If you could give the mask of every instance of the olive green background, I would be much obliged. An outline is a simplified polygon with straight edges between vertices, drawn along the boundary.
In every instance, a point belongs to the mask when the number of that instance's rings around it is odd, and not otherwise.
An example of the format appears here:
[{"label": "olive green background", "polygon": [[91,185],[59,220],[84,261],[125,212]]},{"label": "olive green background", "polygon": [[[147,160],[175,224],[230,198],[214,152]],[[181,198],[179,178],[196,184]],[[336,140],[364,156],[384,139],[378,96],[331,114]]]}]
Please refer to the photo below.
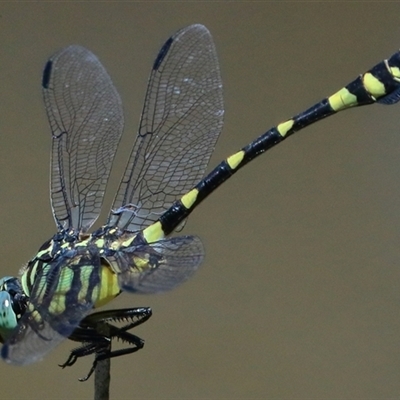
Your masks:
[{"label": "olive green background", "polygon": [[[400,180],[400,105],[389,107],[375,105],[345,112],[306,129],[257,159],[225,184],[193,213],[183,233],[201,235],[207,250],[206,260],[195,278],[173,292],[164,295],[144,296],[122,295],[109,306],[116,307],[152,306],[153,318],[134,332],[146,340],[145,348],[137,354],[112,360],[112,399],[400,399],[400,244]],[[48,196],[50,134],[42,104],[40,87],[41,71],[46,60],[55,50],[73,43],[88,47],[103,61],[122,97],[126,116],[125,135],[116,160],[102,221],[104,221],[136,131],[149,71],[159,47],[175,30],[193,23],[204,23],[211,31],[216,43],[222,72],[226,110],[224,130],[211,162],[212,166],[271,127],[329,95],[384,58],[389,57],[400,45],[400,3],[242,2],[147,2],[73,3],[0,3],[0,222],[1,275],[15,275],[19,269],[55,231]],[[65,360],[74,343],[66,341],[41,362],[21,369],[0,363],[1,398],[28,399],[92,399],[94,382],[81,383],[76,380],[88,371],[92,358],[79,360],[73,368],[62,370],[56,366]]]}]

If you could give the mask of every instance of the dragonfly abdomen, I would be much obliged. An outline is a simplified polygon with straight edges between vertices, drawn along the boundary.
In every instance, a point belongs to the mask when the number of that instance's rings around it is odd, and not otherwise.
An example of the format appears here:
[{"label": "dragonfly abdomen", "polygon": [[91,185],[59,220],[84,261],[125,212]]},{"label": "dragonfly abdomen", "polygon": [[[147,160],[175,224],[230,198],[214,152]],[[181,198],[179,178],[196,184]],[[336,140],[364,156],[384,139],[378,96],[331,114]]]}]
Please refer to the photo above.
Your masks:
[{"label": "dragonfly abdomen", "polygon": [[400,52],[397,52],[388,59],[382,61],[338,91],[301,113],[283,122],[272,128],[249,144],[227,158],[216,167],[192,189],[185,194],[160,216],[159,220],[144,230],[144,237],[150,242],[173,232],[205,198],[247,163],[296,132],[312,124],[336,113],[350,108],[374,103],[389,104],[396,103],[400,97]]}]

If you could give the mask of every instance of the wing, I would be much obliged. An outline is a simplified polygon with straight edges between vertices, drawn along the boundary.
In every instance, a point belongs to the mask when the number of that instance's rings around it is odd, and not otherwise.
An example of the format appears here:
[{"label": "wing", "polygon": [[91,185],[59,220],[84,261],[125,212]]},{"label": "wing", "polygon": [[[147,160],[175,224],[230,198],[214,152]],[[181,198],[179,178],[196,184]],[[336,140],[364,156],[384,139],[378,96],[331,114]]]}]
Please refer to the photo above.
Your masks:
[{"label": "wing", "polygon": [[44,69],[42,82],[44,101],[52,134],[51,183],[51,199],[54,218],[59,229],[81,229],[85,231],[92,225],[99,215],[105,189],[112,163],[123,129],[123,114],[121,100],[106,71],[98,59],[91,52],[80,46],[70,46],[58,52],[49,59]]},{"label": "wing", "polygon": [[121,289],[129,292],[142,293],[154,293],[168,291],[178,286],[190,278],[197,270],[204,258],[204,248],[199,238],[195,236],[182,236],[164,239],[151,244],[144,243],[143,245],[129,247],[118,251],[115,260],[118,266],[118,281]]},{"label": "wing", "polygon": [[181,196],[190,189],[202,178],[222,128],[223,120],[223,109],[222,86],[215,46],[208,30],[203,25],[193,25],[179,31],[167,40],[156,58],[150,76],[138,134],[109,217],[108,224],[132,232],[140,230],[150,225]]},{"label": "wing", "polygon": [[18,323],[17,327],[3,346],[1,352],[2,358],[9,363],[19,365],[26,365],[40,360],[57,345],[71,334],[81,321],[92,309],[96,298],[100,280],[99,272],[100,268],[100,260],[96,253],[91,254],[89,249],[81,248],[77,250],[67,250],[54,262],[43,267],[36,277],[30,296],[28,308]]}]

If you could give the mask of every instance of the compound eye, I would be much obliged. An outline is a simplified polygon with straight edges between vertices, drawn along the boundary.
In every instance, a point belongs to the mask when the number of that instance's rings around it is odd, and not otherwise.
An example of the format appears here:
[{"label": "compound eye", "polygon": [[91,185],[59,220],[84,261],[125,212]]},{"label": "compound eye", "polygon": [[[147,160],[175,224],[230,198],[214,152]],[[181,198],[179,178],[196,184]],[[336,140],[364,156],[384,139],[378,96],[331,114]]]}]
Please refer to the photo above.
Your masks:
[{"label": "compound eye", "polygon": [[13,302],[8,292],[2,291],[0,293],[0,335],[2,340],[6,340],[11,333],[16,327],[18,322],[17,317],[13,309]]}]

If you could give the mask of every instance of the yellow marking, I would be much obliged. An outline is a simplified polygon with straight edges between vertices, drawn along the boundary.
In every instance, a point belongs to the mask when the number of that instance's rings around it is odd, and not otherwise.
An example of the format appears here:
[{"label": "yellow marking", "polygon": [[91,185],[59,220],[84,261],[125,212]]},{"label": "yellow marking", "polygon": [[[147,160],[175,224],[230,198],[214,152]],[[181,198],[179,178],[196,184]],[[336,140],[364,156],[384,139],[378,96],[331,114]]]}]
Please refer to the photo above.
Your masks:
[{"label": "yellow marking", "polygon": [[[86,239],[78,242],[75,245],[75,247],[82,246],[87,246],[91,238],[90,237]],[[64,244],[62,247],[66,247]]]},{"label": "yellow marking", "polygon": [[30,303],[28,306],[28,308],[31,314],[29,317],[34,319],[36,323],[40,324],[43,321],[41,316],[38,311],[34,308],[34,306]]},{"label": "yellow marking", "polygon": [[197,189],[193,189],[187,193],[183,196],[182,195],[181,201],[184,206],[186,209],[190,209],[196,200],[199,192],[198,191]]},{"label": "yellow marking", "polygon": [[109,247],[112,250],[118,250],[120,247],[120,242],[121,241],[117,240],[113,242],[112,242]]},{"label": "yellow marking", "polygon": [[[113,250],[118,250],[122,247],[127,247],[131,246],[132,242],[133,242],[137,235],[130,234],[126,234],[121,237],[118,238],[111,243],[108,247]],[[124,240],[124,238],[128,237],[128,238]]]},{"label": "yellow marking", "polygon": [[384,85],[380,80],[370,73],[368,72],[363,75],[363,76],[362,80],[365,88],[374,98],[378,98],[381,97],[386,94],[385,86]]},{"label": "yellow marking", "polygon": [[[29,293],[27,282],[26,283],[28,273],[24,273],[21,277],[21,285],[24,293],[28,295],[29,297],[30,291]],[[28,270],[25,271],[28,272]]]},{"label": "yellow marking", "polygon": [[152,243],[164,238],[165,235],[162,229],[162,224],[158,221],[143,230],[143,236],[148,243]]},{"label": "yellow marking", "polygon": [[54,315],[62,314],[65,310],[65,302],[66,296],[53,296],[48,309],[49,313],[50,313]]},{"label": "yellow marking", "polygon": [[93,304],[96,304],[97,300],[98,302],[101,287],[101,283],[100,285],[96,285],[92,290],[92,293],[91,300]]},{"label": "yellow marking", "polygon": [[[63,268],[60,273],[56,288],[53,294],[49,307],[49,312],[55,315],[62,314],[69,305],[65,303],[67,299],[66,295],[71,288],[71,284],[75,274],[72,269],[68,268]],[[77,295],[77,301],[80,302],[86,296],[90,273],[94,267],[87,266],[83,266],[80,270],[80,278],[82,287]],[[46,286],[46,282],[42,282],[42,285]]]},{"label": "yellow marking", "polygon": [[94,305],[95,308],[103,306],[114,298],[120,293],[120,289],[118,283],[117,275],[112,271],[109,265],[102,264],[100,274],[100,288],[97,299]]},{"label": "yellow marking", "polygon": [[54,241],[52,240],[47,248],[43,250],[38,252],[36,256],[38,258],[45,254],[50,253],[51,253],[52,250],[54,246]]},{"label": "yellow marking", "polygon": [[388,69],[392,76],[396,81],[400,81],[400,69],[397,67],[389,67],[387,64]]},{"label": "yellow marking", "polygon": [[227,160],[226,160],[229,166],[232,170],[236,169],[237,167],[242,161],[244,157],[245,153],[243,150],[240,151],[228,157]]},{"label": "yellow marking", "polygon": [[27,268],[21,278],[21,283],[24,293],[26,293],[29,297],[30,293],[29,287],[32,287],[36,274],[36,271],[38,267],[38,261],[35,261],[32,267],[31,268]]},{"label": "yellow marking", "polygon": [[97,247],[101,249],[102,248],[105,246],[105,240],[103,239],[99,239],[94,242]]},{"label": "yellow marking", "polygon": [[129,247],[132,243],[136,236],[136,235],[132,237],[122,242],[121,242],[120,246],[125,247]]},{"label": "yellow marking", "polygon": [[293,127],[294,121],[292,118],[291,120],[289,120],[279,124],[277,127],[277,129],[279,133],[282,137],[285,137],[292,127]]},{"label": "yellow marking", "polygon": [[141,272],[147,269],[150,269],[151,267],[149,263],[149,258],[150,258],[148,254],[146,254],[142,257],[140,257],[136,256],[132,257],[133,262],[138,271]]},{"label": "yellow marking", "polygon": [[345,87],[344,87],[334,94],[328,98],[328,101],[331,107],[334,111],[340,111],[356,105],[358,104],[357,97],[349,92]]}]

